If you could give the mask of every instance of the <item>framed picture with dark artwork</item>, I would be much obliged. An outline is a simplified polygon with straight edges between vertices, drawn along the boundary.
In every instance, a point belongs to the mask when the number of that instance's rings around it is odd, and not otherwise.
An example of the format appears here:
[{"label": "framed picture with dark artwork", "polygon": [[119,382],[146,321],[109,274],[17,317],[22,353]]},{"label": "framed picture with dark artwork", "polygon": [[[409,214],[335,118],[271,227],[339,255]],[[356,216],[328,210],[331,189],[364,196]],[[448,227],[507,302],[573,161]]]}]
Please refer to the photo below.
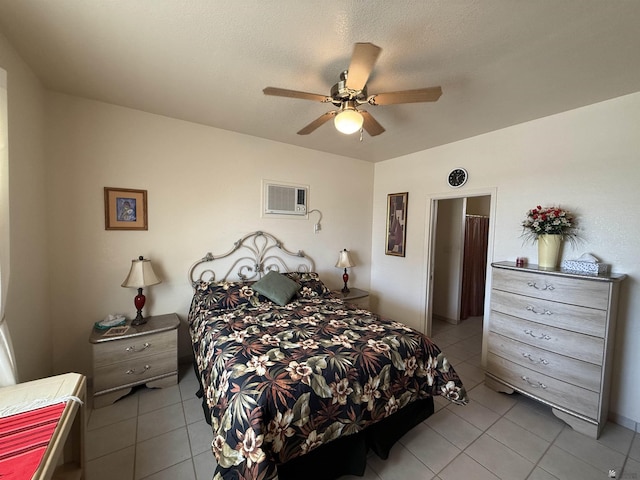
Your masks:
[{"label": "framed picture with dark artwork", "polygon": [[404,257],[406,245],[406,227],[408,196],[408,192],[389,194],[387,204],[387,226],[385,254]]},{"label": "framed picture with dark artwork", "polygon": [[147,191],[130,189],[105,187],[104,190],[105,212],[105,230],[148,230],[147,215]]}]

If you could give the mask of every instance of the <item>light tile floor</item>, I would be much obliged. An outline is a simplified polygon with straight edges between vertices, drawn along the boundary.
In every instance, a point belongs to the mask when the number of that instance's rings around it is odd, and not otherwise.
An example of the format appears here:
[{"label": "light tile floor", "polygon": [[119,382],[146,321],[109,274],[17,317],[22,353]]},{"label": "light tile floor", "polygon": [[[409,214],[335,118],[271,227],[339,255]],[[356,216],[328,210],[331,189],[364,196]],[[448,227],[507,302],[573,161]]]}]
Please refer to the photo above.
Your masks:
[{"label": "light tile floor", "polygon": [[[515,480],[519,479],[538,480],[600,480],[610,478],[609,471],[614,470],[618,479],[640,479],[640,434],[612,423],[607,424],[599,440],[594,440],[575,432],[551,414],[550,409],[517,394],[509,395],[497,393],[485,387],[480,359],[482,330],[482,318],[464,320],[459,326],[434,321],[433,338],[437,345],[445,352],[467,388],[471,402],[465,406],[455,406],[436,397],[436,413],[405,435],[393,449],[389,459],[383,461],[371,455],[364,480],[429,479],[440,480]],[[140,389],[110,406],[89,411],[86,440],[87,480],[212,480],[215,462],[210,449],[212,431],[203,418],[199,399],[195,397],[197,381],[190,366],[183,366],[178,386],[164,389]],[[361,477],[346,477],[342,480],[354,480]]]}]

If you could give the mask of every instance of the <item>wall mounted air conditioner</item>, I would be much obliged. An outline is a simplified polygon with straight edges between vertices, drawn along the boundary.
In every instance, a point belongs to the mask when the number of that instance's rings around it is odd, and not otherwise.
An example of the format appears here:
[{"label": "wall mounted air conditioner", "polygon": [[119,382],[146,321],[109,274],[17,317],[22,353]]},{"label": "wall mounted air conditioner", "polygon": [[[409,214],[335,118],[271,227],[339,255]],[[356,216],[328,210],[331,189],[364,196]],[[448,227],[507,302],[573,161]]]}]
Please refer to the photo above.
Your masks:
[{"label": "wall mounted air conditioner", "polygon": [[307,215],[308,186],[290,185],[267,182],[263,182],[264,196],[264,214],[271,215],[292,215],[303,216]]}]

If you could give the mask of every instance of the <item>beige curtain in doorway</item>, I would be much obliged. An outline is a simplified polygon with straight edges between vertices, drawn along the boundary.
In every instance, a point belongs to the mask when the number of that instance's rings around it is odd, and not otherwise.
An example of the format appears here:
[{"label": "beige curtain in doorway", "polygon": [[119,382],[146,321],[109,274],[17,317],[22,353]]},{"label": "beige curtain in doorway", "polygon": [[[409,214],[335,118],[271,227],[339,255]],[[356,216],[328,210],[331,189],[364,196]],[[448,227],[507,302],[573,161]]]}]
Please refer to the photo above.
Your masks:
[{"label": "beige curtain in doorway", "polygon": [[484,216],[467,215],[465,222],[465,231],[461,301],[461,307],[460,316],[461,320],[475,316],[482,316],[484,312],[485,281],[486,275],[489,222],[489,218]]}]

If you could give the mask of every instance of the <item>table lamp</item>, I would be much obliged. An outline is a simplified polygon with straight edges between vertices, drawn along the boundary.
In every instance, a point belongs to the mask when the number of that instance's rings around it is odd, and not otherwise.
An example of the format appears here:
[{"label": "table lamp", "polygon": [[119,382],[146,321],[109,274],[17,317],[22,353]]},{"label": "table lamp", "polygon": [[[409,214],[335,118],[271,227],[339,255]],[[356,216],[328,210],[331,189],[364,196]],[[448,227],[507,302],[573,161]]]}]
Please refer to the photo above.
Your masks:
[{"label": "table lamp", "polygon": [[344,286],[341,291],[346,294],[350,292],[347,284],[349,277],[347,272],[347,268],[354,267],[355,264],[350,257],[349,252],[345,249],[340,251],[340,255],[338,261],[335,266],[338,268],[344,268],[343,278]]},{"label": "table lamp", "polygon": [[144,324],[147,320],[142,315],[142,309],[146,303],[146,298],[143,294],[143,288],[161,283],[154,272],[150,259],[144,259],[142,255],[138,257],[140,258],[132,260],[131,268],[128,275],[121,286],[129,288],[138,288],[138,293],[134,299],[134,304],[137,310],[137,315],[130,325],[136,326]]}]

